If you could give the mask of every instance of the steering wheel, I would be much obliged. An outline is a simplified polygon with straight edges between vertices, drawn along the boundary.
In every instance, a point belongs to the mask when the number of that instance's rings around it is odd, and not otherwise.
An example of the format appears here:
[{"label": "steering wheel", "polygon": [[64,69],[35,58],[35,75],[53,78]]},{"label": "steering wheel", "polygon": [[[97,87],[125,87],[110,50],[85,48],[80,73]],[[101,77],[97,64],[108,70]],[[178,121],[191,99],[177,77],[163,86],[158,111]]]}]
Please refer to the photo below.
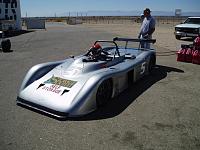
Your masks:
[{"label": "steering wheel", "polygon": [[109,55],[110,54],[106,51],[102,49],[101,52],[105,54],[105,55]]}]

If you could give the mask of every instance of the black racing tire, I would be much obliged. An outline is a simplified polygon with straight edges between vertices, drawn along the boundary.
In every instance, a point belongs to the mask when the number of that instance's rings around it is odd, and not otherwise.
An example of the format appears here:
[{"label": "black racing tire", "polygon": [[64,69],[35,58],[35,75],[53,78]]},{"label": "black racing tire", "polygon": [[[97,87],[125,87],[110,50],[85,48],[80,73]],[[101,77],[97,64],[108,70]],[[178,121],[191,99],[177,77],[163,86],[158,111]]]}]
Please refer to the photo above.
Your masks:
[{"label": "black racing tire", "polygon": [[97,108],[99,108],[103,106],[110,100],[112,96],[113,86],[112,82],[109,78],[108,80],[103,81],[98,88],[96,95],[96,100]]},{"label": "black racing tire", "polygon": [[149,66],[148,67],[149,73],[151,73],[156,64],[156,57],[157,56],[153,55],[150,57]]},{"label": "black racing tire", "polygon": [[1,43],[1,45],[3,52],[9,52],[11,48],[11,43],[9,39],[5,40],[4,39]]},{"label": "black racing tire", "polygon": [[181,36],[179,35],[177,35],[175,36],[177,40],[180,40],[181,38]]}]

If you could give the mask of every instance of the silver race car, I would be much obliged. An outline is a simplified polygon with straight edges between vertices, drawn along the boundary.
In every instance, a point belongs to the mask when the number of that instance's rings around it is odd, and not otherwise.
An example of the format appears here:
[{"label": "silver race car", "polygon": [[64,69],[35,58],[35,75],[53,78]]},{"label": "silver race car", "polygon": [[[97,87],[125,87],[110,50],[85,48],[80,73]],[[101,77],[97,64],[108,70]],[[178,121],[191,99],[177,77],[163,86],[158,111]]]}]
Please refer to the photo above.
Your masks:
[{"label": "silver race car", "polygon": [[[156,63],[156,55],[154,49],[149,49],[141,48],[141,42],[154,43],[157,41],[155,40],[127,39],[128,38],[115,38],[110,41],[100,40],[95,42],[93,47],[90,48],[85,54],[78,56],[71,56],[67,59],[62,61],[43,63],[45,64],[39,64],[31,68],[25,77],[22,83],[17,99],[17,104],[35,110],[39,111],[54,117],[63,118],[86,115],[107,103],[112,98],[116,96],[136,81],[150,72]],[[129,48],[131,43],[138,43],[137,48]],[[123,43],[125,46],[118,46]],[[110,46],[105,46],[106,43]]]}]

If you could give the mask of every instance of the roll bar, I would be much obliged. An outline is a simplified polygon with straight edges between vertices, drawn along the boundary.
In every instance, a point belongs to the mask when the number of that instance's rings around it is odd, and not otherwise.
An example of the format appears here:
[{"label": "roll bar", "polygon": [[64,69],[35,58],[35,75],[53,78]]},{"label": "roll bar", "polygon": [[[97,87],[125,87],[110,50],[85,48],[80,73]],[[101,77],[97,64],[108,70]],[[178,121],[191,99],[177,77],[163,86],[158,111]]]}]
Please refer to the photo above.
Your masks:
[{"label": "roll bar", "polygon": [[[125,48],[127,48],[128,41],[129,42],[139,42],[139,43],[143,42],[154,43],[152,44],[156,43],[156,39],[138,39],[134,38],[136,39],[127,38],[123,38],[115,37],[112,41],[110,40],[99,40],[95,41],[94,45],[98,43],[111,43],[115,45],[116,49],[116,53],[114,54],[118,54],[119,57],[120,55],[119,48],[116,42],[118,41],[122,41],[126,42],[126,44]],[[87,52],[86,56],[88,54]]]},{"label": "roll bar", "polygon": [[137,39],[125,38],[121,38],[115,37],[114,39],[113,37],[113,41],[119,41],[132,42],[143,42],[154,43],[152,44],[156,43],[156,39]]},{"label": "roll bar", "polygon": [[104,40],[97,40],[94,44],[94,45],[98,43],[113,43],[115,45],[117,54],[119,55],[117,56],[120,56],[119,49],[117,43],[113,40],[114,41]]}]

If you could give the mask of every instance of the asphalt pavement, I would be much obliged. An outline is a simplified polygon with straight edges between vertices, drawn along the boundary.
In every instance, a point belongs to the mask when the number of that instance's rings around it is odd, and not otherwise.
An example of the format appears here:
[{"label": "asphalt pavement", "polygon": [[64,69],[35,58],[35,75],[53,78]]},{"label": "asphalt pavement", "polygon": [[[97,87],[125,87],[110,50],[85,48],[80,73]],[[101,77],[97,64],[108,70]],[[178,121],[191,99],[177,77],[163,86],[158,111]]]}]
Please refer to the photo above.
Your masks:
[{"label": "asphalt pavement", "polygon": [[166,53],[165,47],[156,47],[158,52],[157,65],[151,75],[147,76],[126,90],[117,97],[113,99],[104,107],[86,116],[79,118],[70,118],[64,121],[60,121],[24,108],[20,107],[16,105],[16,99],[20,85],[28,69],[34,65],[45,62],[60,60],[65,59],[71,55],[79,55],[86,51],[97,40],[102,39],[109,40],[118,35],[89,28],[89,27],[80,25],[74,26],[59,24],[49,23],[46,30],[40,30],[32,31],[16,36],[10,38],[12,43],[12,51],[7,53],[0,52],[0,146],[0,150],[70,150],[75,149],[86,150],[91,149],[126,150],[162,150],[160,149],[169,150],[200,150],[200,66],[192,64],[176,62],[176,55],[172,52]]}]

